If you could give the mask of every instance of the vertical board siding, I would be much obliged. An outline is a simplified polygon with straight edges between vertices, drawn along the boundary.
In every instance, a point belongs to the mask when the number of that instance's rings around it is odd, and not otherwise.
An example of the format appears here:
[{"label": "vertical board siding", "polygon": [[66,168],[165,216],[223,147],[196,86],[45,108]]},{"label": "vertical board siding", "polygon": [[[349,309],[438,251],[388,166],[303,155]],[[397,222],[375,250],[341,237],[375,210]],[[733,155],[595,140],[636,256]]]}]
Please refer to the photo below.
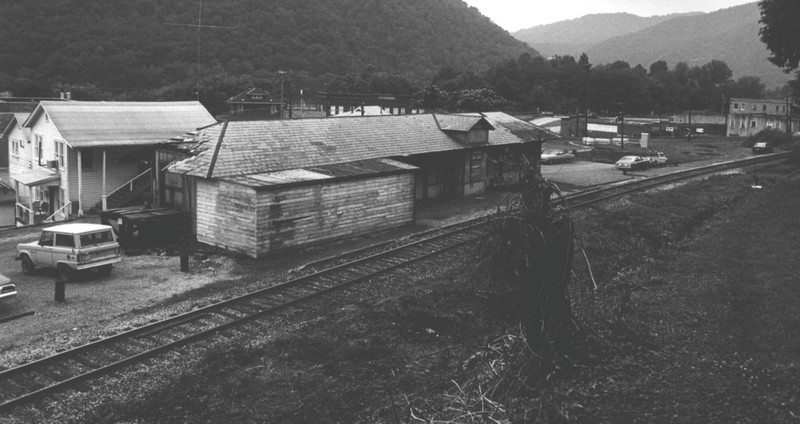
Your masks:
[{"label": "vertical board siding", "polygon": [[221,181],[210,181],[202,179],[196,179],[197,187],[197,208],[196,231],[198,241],[218,247],[256,257],[256,210],[255,205],[256,193],[254,189],[242,185]]},{"label": "vertical board siding", "polygon": [[406,224],[413,221],[414,205],[414,176],[411,172],[403,174],[288,188],[258,193],[257,212],[258,237],[256,254],[260,255],[320,241],[362,234]]}]

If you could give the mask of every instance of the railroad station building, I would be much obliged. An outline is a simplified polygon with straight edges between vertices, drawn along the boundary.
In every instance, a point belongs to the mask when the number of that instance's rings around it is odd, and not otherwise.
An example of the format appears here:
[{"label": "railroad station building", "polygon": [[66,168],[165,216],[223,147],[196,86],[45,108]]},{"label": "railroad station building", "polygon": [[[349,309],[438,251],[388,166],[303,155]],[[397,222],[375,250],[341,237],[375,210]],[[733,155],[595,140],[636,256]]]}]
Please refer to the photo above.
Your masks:
[{"label": "railroad station building", "polygon": [[[537,158],[543,140],[553,134],[525,121],[498,112],[479,114],[418,114],[351,118],[269,121],[230,121],[211,126],[186,139],[188,157],[174,162],[156,178],[161,204],[183,210],[191,216],[193,230],[200,242],[257,257],[298,246],[400,226],[414,221],[416,200],[475,195],[490,189],[520,183],[522,153],[532,153]],[[177,153],[162,155],[156,162],[175,160]]]}]

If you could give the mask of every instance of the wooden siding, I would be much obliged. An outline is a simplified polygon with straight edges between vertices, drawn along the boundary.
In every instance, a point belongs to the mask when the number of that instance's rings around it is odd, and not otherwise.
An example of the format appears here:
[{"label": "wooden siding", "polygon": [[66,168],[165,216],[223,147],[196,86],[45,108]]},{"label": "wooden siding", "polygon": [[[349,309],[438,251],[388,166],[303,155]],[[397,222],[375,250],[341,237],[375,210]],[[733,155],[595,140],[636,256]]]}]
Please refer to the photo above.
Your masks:
[{"label": "wooden siding", "polygon": [[401,174],[354,180],[323,182],[317,185],[288,187],[283,189],[257,191],[253,188],[229,182],[196,179],[197,216],[195,225],[198,241],[232,251],[242,253],[254,258],[278,251],[326,240],[363,234],[413,222],[414,206],[414,175],[410,172]]},{"label": "wooden siding", "polygon": [[[9,132],[9,147],[9,173],[11,178],[18,174],[26,171],[31,168],[31,158],[33,149],[29,139],[26,138],[24,133],[19,128],[16,124],[13,129]],[[21,142],[18,156],[11,152],[14,139]]]},{"label": "wooden siding", "polygon": [[[127,147],[98,147],[94,149],[94,158],[93,167],[82,170],[82,207],[84,211],[93,208],[100,209],[102,200],[103,149],[106,150],[106,195],[130,180],[140,173],[138,162],[126,163],[121,163],[116,160],[132,152],[135,148]],[[69,181],[69,198],[75,205],[78,201],[78,166],[77,151],[71,148],[67,148],[67,157]],[[86,161],[86,154],[82,159]]]},{"label": "wooden siding", "polygon": [[258,255],[325,240],[368,233],[413,222],[414,204],[414,174],[408,173],[395,175],[319,184],[258,193]]},{"label": "wooden siding", "polygon": [[197,191],[197,208],[196,231],[198,241],[232,251],[242,253],[252,257],[256,257],[256,193],[254,189],[242,185],[220,181],[211,181],[203,179],[196,179]]}]

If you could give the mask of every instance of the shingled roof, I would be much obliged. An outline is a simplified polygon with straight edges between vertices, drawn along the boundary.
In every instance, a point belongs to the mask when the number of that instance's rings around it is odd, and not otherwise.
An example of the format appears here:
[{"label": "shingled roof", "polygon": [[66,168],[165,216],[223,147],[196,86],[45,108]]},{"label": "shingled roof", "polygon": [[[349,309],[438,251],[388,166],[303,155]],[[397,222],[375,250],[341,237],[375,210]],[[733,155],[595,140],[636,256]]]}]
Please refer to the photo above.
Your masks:
[{"label": "shingled roof", "polygon": [[[441,128],[437,118],[445,115],[418,114],[410,115],[332,119],[268,121],[233,121],[212,126],[200,132],[195,139],[196,155],[173,165],[168,169],[172,172],[207,178],[221,178],[297,169],[372,159],[399,157],[464,149],[468,148]],[[459,128],[476,126],[479,122],[493,128],[485,145],[496,146],[519,144],[551,138],[552,134],[534,125],[501,112],[481,114],[464,114]]]},{"label": "shingled roof", "polygon": [[215,124],[216,120],[198,101],[174,102],[77,102],[41,101],[24,125],[29,128],[37,118],[46,113],[70,147],[149,145],[168,142],[176,134]]}]

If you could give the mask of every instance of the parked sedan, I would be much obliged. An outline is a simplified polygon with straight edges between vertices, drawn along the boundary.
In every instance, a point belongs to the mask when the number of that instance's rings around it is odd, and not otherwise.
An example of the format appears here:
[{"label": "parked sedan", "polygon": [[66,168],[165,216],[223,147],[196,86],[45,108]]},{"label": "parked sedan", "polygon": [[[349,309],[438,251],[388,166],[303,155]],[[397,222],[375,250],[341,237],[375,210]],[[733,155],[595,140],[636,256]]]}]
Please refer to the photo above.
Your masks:
[{"label": "parked sedan", "polygon": [[575,155],[566,150],[562,149],[556,149],[550,150],[543,151],[540,157],[540,162],[543,164],[548,164],[568,162],[575,158]]},{"label": "parked sedan", "polygon": [[622,170],[624,174],[628,171],[639,170],[647,169],[650,165],[650,161],[646,160],[639,156],[624,156],[618,160],[615,164],[615,169]]}]

